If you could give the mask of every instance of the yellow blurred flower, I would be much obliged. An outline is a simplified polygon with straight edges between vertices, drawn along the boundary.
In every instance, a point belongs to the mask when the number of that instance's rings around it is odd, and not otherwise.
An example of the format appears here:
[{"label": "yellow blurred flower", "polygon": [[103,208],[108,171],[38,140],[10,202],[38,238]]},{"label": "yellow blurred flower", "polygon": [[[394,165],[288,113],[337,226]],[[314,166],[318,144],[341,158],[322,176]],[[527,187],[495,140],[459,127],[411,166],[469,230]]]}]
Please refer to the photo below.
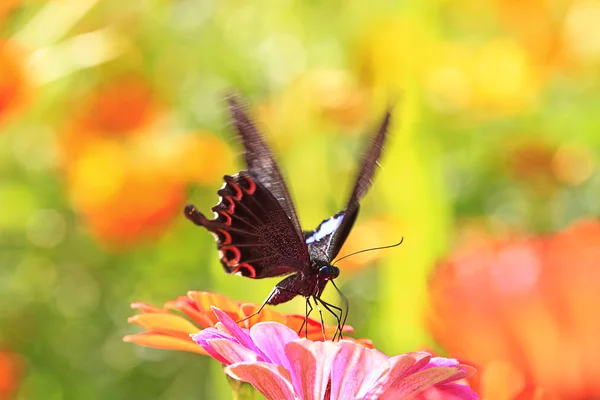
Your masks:
[{"label": "yellow blurred flower", "polygon": [[292,83],[291,87],[286,90],[292,92],[294,97],[302,96],[309,99],[319,114],[326,118],[344,126],[351,126],[364,120],[368,110],[368,91],[354,80],[348,71],[340,69],[316,69],[308,72]]},{"label": "yellow blurred flower", "polygon": [[429,100],[434,107],[447,111],[458,111],[473,109],[494,113],[511,113],[523,111],[534,105],[539,91],[541,78],[540,71],[536,69],[526,49],[518,42],[512,39],[505,38],[488,41],[479,48],[453,43],[439,43],[439,49],[431,59],[424,78]]},{"label": "yellow blurred flower", "polygon": [[[214,326],[218,320],[212,311],[211,307],[217,307],[237,321],[253,314],[258,310],[259,305],[249,303],[235,302],[220,294],[206,292],[190,291],[187,295],[165,303],[162,308],[142,303],[132,303],[132,308],[142,311],[142,313],[129,318],[129,322],[139,325],[148,331],[137,334],[124,336],[124,341],[155,348],[185,351],[206,355],[206,352],[191,339],[190,334],[198,333],[202,329]],[[300,336],[305,337],[306,329],[299,330],[304,321],[304,316],[293,314],[283,315],[267,307],[262,310],[259,314],[239,323],[240,326],[247,329],[259,322],[266,321],[274,321],[284,324],[298,332]],[[321,324],[313,319],[308,319],[308,333],[306,337],[312,340],[323,340]],[[328,337],[332,337],[336,330],[335,326],[325,325],[325,332]],[[372,343],[364,338],[355,341],[367,347],[372,347]],[[343,331],[347,333],[354,332],[350,326],[345,325]],[[185,317],[178,314],[183,313]]]},{"label": "yellow blurred flower", "polygon": [[[459,249],[451,258],[442,263],[434,274],[430,286],[431,304],[429,316],[429,325],[434,336],[450,354],[464,360],[469,360],[482,368],[486,393],[490,394],[490,399],[517,399],[519,393],[534,390],[539,398],[588,399],[600,397],[600,365],[597,360],[600,356],[600,324],[597,317],[600,300],[600,221],[581,221],[554,236],[515,240],[494,240],[480,241],[474,246]],[[508,394],[506,382],[512,382],[513,387]],[[506,393],[496,397],[495,393]]]},{"label": "yellow blurred flower", "polygon": [[386,96],[398,94],[396,90],[405,91],[414,79],[419,76],[428,59],[434,50],[433,42],[429,36],[424,22],[419,20],[395,17],[390,19],[378,22],[362,36],[358,45],[357,64],[360,78],[369,86],[375,88],[382,88],[387,91]]}]

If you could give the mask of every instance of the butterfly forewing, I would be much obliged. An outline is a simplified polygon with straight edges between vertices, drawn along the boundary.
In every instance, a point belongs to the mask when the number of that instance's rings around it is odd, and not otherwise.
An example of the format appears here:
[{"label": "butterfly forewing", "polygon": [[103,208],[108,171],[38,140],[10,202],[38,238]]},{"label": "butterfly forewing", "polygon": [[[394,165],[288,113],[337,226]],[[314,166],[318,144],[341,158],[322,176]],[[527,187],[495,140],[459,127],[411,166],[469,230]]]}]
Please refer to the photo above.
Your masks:
[{"label": "butterfly forewing", "polygon": [[309,252],[312,259],[316,259],[324,263],[331,263],[337,255],[346,240],[357,217],[360,207],[359,202],[367,192],[369,188],[386,138],[391,115],[389,110],[380,125],[372,142],[362,159],[362,164],[345,209],[339,212],[331,218],[324,220],[313,232],[305,232],[305,240],[309,247]]},{"label": "butterfly forewing", "polygon": [[289,218],[300,241],[302,238],[302,232],[294,206],[288,190],[275,161],[271,153],[245,109],[236,95],[231,94],[227,98],[232,118],[238,134],[242,140],[245,150],[244,154],[248,170],[256,179],[260,183],[275,197]]}]

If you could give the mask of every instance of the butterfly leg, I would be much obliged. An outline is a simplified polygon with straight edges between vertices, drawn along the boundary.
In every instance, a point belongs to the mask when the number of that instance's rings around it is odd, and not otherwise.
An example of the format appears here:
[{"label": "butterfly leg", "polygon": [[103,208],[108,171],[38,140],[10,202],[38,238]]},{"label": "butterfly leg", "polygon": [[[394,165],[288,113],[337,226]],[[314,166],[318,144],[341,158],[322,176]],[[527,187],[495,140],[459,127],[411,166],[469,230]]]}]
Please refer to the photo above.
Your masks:
[{"label": "butterfly leg", "polygon": [[327,340],[326,334],[325,331],[325,324],[322,311],[320,307],[319,308],[318,298],[314,296],[313,295],[313,299],[314,301],[320,316],[320,320],[322,333],[324,341],[325,340]]},{"label": "butterfly leg", "polygon": [[[247,320],[256,315],[259,314],[266,305],[275,305],[283,303],[288,301],[301,294],[294,290],[293,291],[295,274],[286,278],[277,284],[273,289],[267,298],[262,304],[257,311],[250,315],[238,321],[238,323]],[[287,288],[286,286],[290,286],[292,288]]]},{"label": "butterfly leg", "polygon": [[276,293],[277,289],[277,287],[275,287],[271,292],[267,298],[261,305],[258,309],[258,310],[251,314],[235,322],[238,323],[243,322],[259,314],[262,310],[267,304],[271,304],[269,302]]},{"label": "butterfly leg", "polygon": [[299,335],[303,328],[305,328],[305,338],[309,337],[308,336],[308,318],[313,309],[312,305],[310,302],[310,297],[306,297],[305,319],[304,320],[298,332]]},{"label": "butterfly leg", "polygon": [[[320,298],[314,298],[322,304],[324,308],[328,310],[335,318],[337,322],[337,328],[335,333],[331,341],[335,341],[336,336],[339,334],[338,340],[344,339],[342,333],[343,327],[342,320],[343,312],[342,308],[336,306],[332,304],[326,302]],[[339,314],[334,311],[335,310],[339,312]]]}]

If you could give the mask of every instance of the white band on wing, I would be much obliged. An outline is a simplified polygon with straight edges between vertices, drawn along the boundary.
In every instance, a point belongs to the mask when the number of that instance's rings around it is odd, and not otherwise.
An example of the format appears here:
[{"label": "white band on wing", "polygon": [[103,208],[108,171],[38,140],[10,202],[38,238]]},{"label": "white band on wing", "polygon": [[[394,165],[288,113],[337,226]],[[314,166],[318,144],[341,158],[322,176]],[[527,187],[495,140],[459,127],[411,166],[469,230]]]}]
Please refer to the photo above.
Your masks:
[{"label": "white band on wing", "polygon": [[312,235],[305,239],[305,243],[308,244],[318,241],[335,232],[340,225],[344,217],[345,213],[340,213],[334,216],[329,219],[322,222]]}]

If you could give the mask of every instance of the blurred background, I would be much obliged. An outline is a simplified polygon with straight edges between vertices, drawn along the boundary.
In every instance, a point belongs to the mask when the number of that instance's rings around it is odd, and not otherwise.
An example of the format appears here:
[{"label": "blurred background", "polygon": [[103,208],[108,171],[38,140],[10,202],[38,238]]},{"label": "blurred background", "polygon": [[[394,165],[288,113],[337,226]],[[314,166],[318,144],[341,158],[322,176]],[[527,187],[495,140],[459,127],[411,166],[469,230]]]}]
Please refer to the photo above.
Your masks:
[{"label": "blurred background", "polygon": [[[238,301],[262,302],[276,281],[251,281],[222,273],[212,235],[183,219],[182,208],[189,201],[206,213],[217,202],[222,176],[241,170],[240,148],[229,125],[222,94],[233,88],[244,94],[283,171],[305,229],[311,229],[344,206],[364,146],[390,98],[397,100],[391,134],[379,171],[343,253],[405,241],[400,247],[342,260],[339,284],[351,303],[349,325],[389,355],[429,348],[446,355],[465,358],[480,368],[480,381],[486,369],[500,373],[495,381],[519,383],[514,391],[485,389],[485,399],[509,399],[524,391],[564,398],[598,398],[598,307],[600,254],[584,252],[600,246],[598,230],[591,218],[599,212],[600,98],[600,2],[593,0],[491,0],[361,1],[227,0],[2,0],[0,7],[0,399],[189,399],[230,398],[227,385],[217,362],[195,354],[146,348],[122,342],[123,335],[141,331],[127,322],[134,300],[160,305],[193,289],[218,292]],[[497,304],[525,305],[532,294],[534,302],[515,320],[510,307],[491,315]],[[568,251],[541,239],[553,234],[570,239]],[[304,312],[304,301],[300,299],[276,308],[283,312]],[[549,299],[554,287],[575,274],[578,280]],[[588,219],[583,228],[568,228],[582,218]],[[339,304],[336,292],[328,292],[327,300]]]}]

